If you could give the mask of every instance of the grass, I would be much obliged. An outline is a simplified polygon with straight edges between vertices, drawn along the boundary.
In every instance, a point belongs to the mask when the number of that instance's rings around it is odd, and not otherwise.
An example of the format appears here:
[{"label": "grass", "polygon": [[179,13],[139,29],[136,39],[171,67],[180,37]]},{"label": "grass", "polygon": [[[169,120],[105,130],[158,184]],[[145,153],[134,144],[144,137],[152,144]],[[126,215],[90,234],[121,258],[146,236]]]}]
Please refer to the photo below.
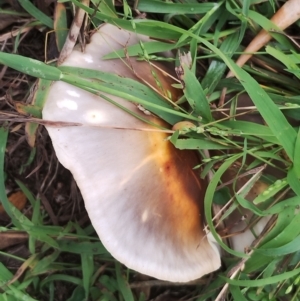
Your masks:
[{"label": "grass", "polygon": [[[1,39],[15,23],[3,28],[0,37],[1,44],[2,81],[0,109],[0,199],[6,213],[1,215],[0,238],[8,244],[1,250],[0,277],[1,300],[151,300],[158,297],[162,300],[215,300],[223,287],[225,300],[300,300],[300,280],[299,257],[300,217],[296,210],[300,204],[299,121],[299,108],[300,96],[298,47],[285,35],[274,33],[274,40],[243,68],[236,67],[234,60],[260,28],[270,28],[269,18],[273,15],[275,4],[272,0],[257,4],[253,1],[222,1],[197,3],[190,0],[174,3],[155,0],[141,0],[136,3],[138,11],[147,12],[149,20],[130,18],[136,14],[131,3],[114,7],[110,1],[102,1],[97,10],[92,4],[89,9],[78,1],[72,0],[73,4],[83,8],[90,14],[90,22],[96,26],[105,21],[133,31],[160,39],[160,43],[147,42],[137,46],[128,48],[128,53],[156,60],[161,59],[157,52],[172,50],[190,51],[193,62],[190,70],[186,68],[183,80],[186,99],[180,109],[164,102],[149,88],[139,83],[99,72],[72,69],[38,62],[44,61],[44,34],[54,28],[53,38],[61,42],[66,36],[66,30],[58,30],[57,26],[64,26],[66,18],[65,13],[70,11],[70,3],[65,3],[55,18],[50,7],[45,7],[39,2],[22,1],[23,10],[9,6],[0,0],[1,14],[19,16],[23,22],[14,38]],[[58,164],[45,130],[39,126],[46,89],[51,80],[61,80],[79,85],[89,91],[107,92],[139,103],[172,125],[182,119],[192,121],[196,126],[184,130],[184,136],[177,131],[169,138],[178,149],[195,149],[204,156],[201,166],[202,176],[208,176],[210,169],[214,172],[207,188],[204,206],[207,222],[213,234],[226,251],[222,270],[188,285],[177,285],[149,279],[128,270],[113,259],[101,244],[88,221],[80,195],[69,173]],[[232,214],[237,207],[250,209],[256,217],[272,216],[269,226],[246,256],[229,248],[217,235],[213,221],[212,207],[225,206],[220,220]],[[234,120],[241,112],[237,105],[237,96],[246,92],[253,102],[242,112],[247,120]],[[27,204],[18,210],[11,203],[12,195],[19,189],[28,199]],[[261,181],[269,185],[255,196],[253,203],[247,200],[246,192]],[[219,98],[224,87],[228,90],[227,107],[219,108],[213,105]],[[235,175],[230,190],[220,184],[231,170],[235,165]],[[35,77],[41,78],[31,106],[28,101]],[[263,117],[263,124],[258,124],[249,117],[258,112]],[[300,30],[297,22],[288,29],[287,34],[292,36]],[[225,79],[227,67],[233,71],[236,78]],[[137,91],[133,96],[128,89],[129,82]],[[243,181],[241,176],[248,172],[253,177]],[[96,76],[103,80],[97,82],[87,80]],[[262,174],[258,171],[265,163],[267,167]],[[232,192],[236,193],[235,201],[229,201]],[[120,53],[112,53],[110,57],[117,57]],[[207,150],[211,150],[211,156],[207,157]],[[114,89],[117,80],[119,89]]]}]

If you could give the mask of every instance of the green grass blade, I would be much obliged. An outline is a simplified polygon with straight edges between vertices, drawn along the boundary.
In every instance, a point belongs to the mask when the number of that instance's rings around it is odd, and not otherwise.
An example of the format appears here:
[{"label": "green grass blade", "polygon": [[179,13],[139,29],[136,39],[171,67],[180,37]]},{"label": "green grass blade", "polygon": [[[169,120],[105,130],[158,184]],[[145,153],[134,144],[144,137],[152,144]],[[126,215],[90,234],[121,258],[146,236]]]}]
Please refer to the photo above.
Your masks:
[{"label": "green grass blade", "polygon": [[212,220],[212,209],[213,197],[216,190],[217,186],[220,181],[221,177],[226,170],[237,160],[242,156],[242,154],[238,154],[233,156],[225,161],[219,168],[214,175],[211,181],[210,181],[205,194],[204,205],[205,214],[206,220],[210,230],[214,237],[223,249],[227,251],[229,253],[239,257],[243,257],[248,256],[243,253],[238,252],[234,251],[227,246],[222,241],[219,237],[214,227]]},{"label": "green grass blade", "polygon": [[267,249],[263,248],[257,250],[257,252],[262,254],[266,256],[274,257],[278,256],[282,256],[296,252],[300,251],[300,236],[297,237],[289,243],[277,248],[271,248]]},{"label": "green grass blade", "polygon": [[87,301],[89,297],[89,292],[91,284],[91,280],[94,270],[94,268],[93,255],[83,253],[82,255],[81,253],[81,262],[83,278],[83,285],[85,293],[85,297]]},{"label": "green grass blade", "polygon": [[116,272],[117,281],[119,289],[125,301],[134,301],[134,298],[131,290],[128,283],[122,275],[121,272],[121,268],[120,263],[116,262],[115,266]]},{"label": "green grass blade", "polygon": [[37,60],[32,59],[18,55],[0,52],[0,63],[8,66],[23,73],[39,78],[58,81],[60,80],[62,75],[60,70],[54,67],[48,65]]},{"label": "green grass blade", "polygon": [[54,26],[56,43],[59,52],[61,51],[66,41],[68,34],[67,14],[65,4],[61,3],[57,3],[56,5],[55,12]]},{"label": "green grass blade", "polygon": [[53,20],[38,9],[33,3],[28,0],[19,0],[19,4],[32,16],[36,18],[38,20],[43,24],[47,26],[52,29],[53,29]]},{"label": "green grass blade", "polygon": [[226,279],[226,282],[232,285],[238,286],[251,287],[265,287],[266,285],[275,284],[279,282],[283,281],[300,274],[300,268],[299,268],[292,271],[282,273],[282,274],[271,277],[266,278],[257,280],[234,280],[220,276],[221,278]]},{"label": "green grass blade", "polygon": [[298,130],[296,142],[295,144],[294,157],[293,163],[294,163],[293,167],[295,174],[298,179],[300,178],[300,127]]},{"label": "green grass blade", "polygon": [[200,83],[199,82],[192,71],[187,67],[189,66],[184,65],[183,67],[184,71],[183,80],[185,84],[184,91],[184,93],[190,105],[190,106],[198,118],[199,115],[203,118],[205,123],[212,121],[212,117],[210,107],[205,94]]},{"label": "green grass blade", "polygon": [[179,14],[204,14],[208,12],[215,7],[215,3],[177,3],[167,2],[159,0],[139,0],[138,3],[137,9],[144,12],[158,13]]}]

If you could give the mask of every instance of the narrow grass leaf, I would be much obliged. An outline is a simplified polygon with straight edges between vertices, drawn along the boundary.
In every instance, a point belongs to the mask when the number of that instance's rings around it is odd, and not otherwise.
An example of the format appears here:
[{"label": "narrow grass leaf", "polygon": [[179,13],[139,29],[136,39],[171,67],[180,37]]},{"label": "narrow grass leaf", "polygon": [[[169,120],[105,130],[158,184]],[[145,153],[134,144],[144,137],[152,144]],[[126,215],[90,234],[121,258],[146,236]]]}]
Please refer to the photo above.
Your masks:
[{"label": "narrow grass leaf", "polygon": [[138,2],[137,9],[144,12],[158,13],[177,14],[204,14],[211,10],[215,5],[215,3],[178,3],[166,2],[159,0],[139,0]]},{"label": "narrow grass leaf", "polygon": [[89,297],[89,292],[91,284],[91,279],[94,271],[94,267],[93,256],[94,255],[83,253],[81,255],[81,263],[83,279],[83,286],[85,293],[85,297],[87,301]]},{"label": "narrow grass leaf", "polygon": [[284,189],[288,184],[287,179],[278,179],[271,185],[261,194],[256,197],[253,201],[254,204],[256,205],[266,201],[275,195],[280,191]]},{"label": "narrow grass leaf", "polygon": [[280,202],[274,205],[269,209],[264,211],[265,214],[270,215],[277,214],[281,212],[285,209],[289,207],[294,208],[296,208],[300,206],[300,197],[296,196],[291,198],[290,198]]},{"label": "narrow grass leaf", "polygon": [[17,103],[15,106],[17,110],[20,114],[26,115],[30,115],[39,118],[41,118],[41,112],[40,108],[34,105],[29,104]]},{"label": "narrow grass leaf", "polygon": [[51,275],[46,277],[46,278],[42,280],[40,284],[41,288],[42,288],[49,283],[54,282],[52,281],[67,282],[78,286],[82,286],[82,280],[76,277],[63,274],[54,274],[56,275]]},{"label": "narrow grass leaf", "polygon": [[[37,89],[34,96],[32,103],[36,109],[36,111],[32,114],[34,117],[41,118],[42,116],[42,109],[46,100],[47,94],[48,96],[49,89],[52,83],[52,81],[44,79],[39,78],[38,80]],[[26,139],[28,143],[32,148],[35,146],[36,136],[37,130],[40,124],[27,122],[25,126],[25,129]]]},{"label": "narrow grass leaf", "polygon": [[[204,78],[202,79],[201,84],[204,90],[207,89],[207,94],[211,94],[219,83],[224,74],[225,71],[227,67],[225,63],[221,61],[217,60],[212,60],[206,73]],[[223,43],[219,46],[221,51],[225,53],[230,57],[232,56],[237,49],[239,45],[238,36],[239,38],[239,32],[234,33],[234,34],[227,36]]]},{"label": "narrow grass leaf", "polygon": [[37,263],[39,258],[38,259],[38,254],[33,254],[27,259],[22,264],[18,269],[16,273],[15,273],[13,278],[10,280],[8,284],[12,284],[13,283],[17,280],[24,274],[26,269],[31,266],[33,266]]},{"label": "narrow grass leaf", "polygon": [[61,251],[66,252],[77,254],[84,254],[82,253],[89,255],[97,255],[108,254],[107,250],[106,250],[101,242],[93,242],[95,243],[89,242],[76,242],[69,240],[64,240],[60,239],[62,240],[57,241],[58,247]]},{"label": "narrow grass leaf", "polygon": [[13,275],[6,267],[3,263],[0,262],[0,287],[4,286],[8,281],[12,279]]},{"label": "narrow grass leaf", "polygon": [[19,3],[24,9],[26,11],[32,16],[36,18],[38,20],[43,24],[47,26],[52,29],[53,29],[53,20],[38,9],[33,3],[28,0],[18,0]]},{"label": "narrow grass leaf", "polygon": [[249,210],[256,214],[257,215],[262,217],[263,216],[267,216],[266,212],[261,210],[255,206],[252,202],[247,201],[246,199],[241,196],[237,194],[236,193],[235,197],[240,205],[244,208]]},{"label": "narrow grass leaf", "polygon": [[12,285],[10,285],[8,286],[10,290],[9,293],[10,294],[16,298],[17,300],[22,301],[20,300],[33,301],[40,301],[37,299],[32,298],[32,297],[16,288]]},{"label": "narrow grass leaf", "polygon": [[54,67],[41,62],[37,60],[25,57],[18,55],[0,52],[0,63],[8,66],[23,73],[36,77],[51,80],[60,80],[62,75],[60,70]]},{"label": "narrow grass leaf", "polygon": [[[79,286],[76,286],[70,298],[69,298],[65,301],[77,301],[90,300],[88,299],[87,299],[85,295],[85,291],[83,287]],[[105,301],[107,300],[102,300]]]},{"label": "narrow grass leaf", "polygon": [[36,202],[36,200],[32,193],[30,191],[24,183],[17,179],[15,179],[15,180],[17,184],[25,195],[26,197],[29,201],[32,207]]},{"label": "narrow grass leaf", "polygon": [[100,12],[108,16],[116,18],[118,17],[118,15],[116,11],[114,6],[114,2],[110,0],[101,0],[103,1],[96,0],[92,0],[93,4],[97,7]]},{"label": "narrow grass leaf", "polygon": [[68,35],[68,34],[67,14],[65,4],[57,2],[55,9],[54,24],[53,23],[54,27],[56,43],[59,52],[61,51],[64,45]]},{"label": "narrow grass leaf", "polygon": [[250,75],[236,65],[231,63],[229,64],[233,71],[244,87],[262,116],[265,120],[273,133],[277,138],[285,150],[290,159],[293,160],[294,154],[294,150],[296,138],[296,133],[292,126],[288,122],[282,113],[277,107],[267,94]]},{"label": "narrow grass leaf", "polygon": [[[29,231],[30,238],[34,239],[32,243],[34,246],[35,242],[34,240],[38,240],[45,243],[49,246],[53,247],[54,248],[58,248],[58,244],[55,239],[46,234],[41,231],[38,232],[34,231]],[[32,247],[32,252],[34,249],[34,247]]]},{"label": "narrow grass leaf", "polygon": [[219,143],[209,140],[210,139],[200,137],[195,139],[191,138],[173,139],[173,135],[172,135],[170,140],[174,145],[177,148],[181,150],[185,149],[196,150],[213,150],[228,149],[232,148],[231,146],[227,145],[223,145]]},{"label": "narrow grass leaf", "polygon": [[[267,46],[266,48],[266,52],[270,55],[276,59],[280,62],[284,64],[289,70],[299,70],[299,68],[296,63],[292,60],[290,56],[288,56],[281,51],[270,46]],[[300,76],[295,73],[294,73],[299,79],[300,77]]]},{"label": "narrow grass leaf", "polygon": [[40,78],[38,81],[37,86],[37,88],[35,94],[33,98],[32,104],[39,109],[38,115],[34,115],[35,117],[39,117],[42,116],[42,110],[46,101],[50,88],[53,82],[50,80]]},{"label": "narrow grass leaf", "polygon": [[267,285],[274,284],[283,281],[300,274],[300,268],[299,268],[292,271],[285,272],[275,276],[257,280],[235,280],[231,279],[221,276],[220,277],[226,280],[226,282],[230,284],[231,285],[247,287],[263,287]]},{"label": "narrow grass leaf", "polygon": [[33,211],[31,220],[34,225],[38,225],[42,223],[41,210],[41,204],[39,199],[37,199],[33,205]]},{"label": "narrow grass leaf", "polygon": [[[149,54],[163,52],[169,51],[173,49],[179,47],[175,44],[172,44],[163,42],[155,41],[151,41],[149,42],[143,42],[143,46],[145,51]],[[142,53],[141,46],[140,44],[134,44],[136,45],[127,46],[126,49],[126,54],[123,48],[117,51],[112,52],[102,57],[102,59],[106,59],[123,58],[128,54],[130,56],[138,56]]]},{"label": "narrow grass leaf", "polygon": [[0,127],[0,199],[1,203],[4,208],[6,213],[9,215],[12,220],[13,224],[19,228],[20,229],[22,229],[22,221],[27,224],[28,219],[21,214],[10,202],[7,197],[6,192],[5,185],[4,164],[5,153],[8,134],[8,130],[3,127]]},{"label": "narrow grass leaf", "polygon": [[131,290],[128,283],[122,275],[121,272],[121,266],[119,262],[116,262],[115,264],[116,276],[119,290],[121,293],[125,301],[134,301],[134,298]]},{"label": "narrow grass leaf", "polygon": [[229,253],[239,257],[244,257],[248,256],[243,253],[238,252],[234,251],[228,247],[228,246],[223,243],[215,229],[212,220],[212,209],[213,197],[217,187],[224,172],[237,160],[243,155],[241,154],[237,154],[226,160],[225,161],[218,169],[214,175],[211,181],[210,181],[205,194],[204,205],[205,215],[207,223],[211,232],[216,240],[221,246],[221,247]]},{"label": "narrow grass leaf", "polygon": [[[300,214],[295,215],[295,207],[290,207],[288,208],[284,208],[279,214],[275,225],[272,229],[266,236],[263,241],[261,249],[277,248],[289,243],[299,236],[300,228],[299,229],[300,218]],[[255,251],[247,262],[246,264],[245,271],[246,273],[250,273],[259,269],[267,265],[272,261],[272,257],[265,256]]]},{"label": "narrow grass leaf", "polygon": [[55,270],[51,267],[60,254],[60,251],[56,250],[55,251],[48,255],[40,258],[33,266],[31,272],[30,270],[30,275],[32,276],[42,274],[46,274],[50,272],[48,271],[52,271]]},{"label": "narrow grass leaf", "polygon": [[[298,196],[300,196],[300,182],[298,177],[297,176],[294,166],[290,168],[287,175],[287,181],[290,186],[297,195]],[[300,155],[298,152],[298,156]]]},{"label": "narrow grass leaf", "polygon": [[259,24],[264,30],[268,31],[271,36],[281,44],[287,46],[287,48],[291,48],[291,45],[288,40],[284,35],[275,33],[274,30],[276,30],[279,32],[281,32],[280,28],[277,26],[271,21],[266,17],[253,10],[249,10],[248,13],[248,18],[252,19],[255,23]]},{"label": "narrow grass leaf", "polygon": [[241,121],[238,120],[234,121],[223,121],[217,124],[216,126],[217,126],[221,125],[226,127],[235,131],[234,134],[242,136],[249,135],[260,138],[261,139],[275,144],[279,144],[279,141],[269,127],[251,122],[245,121]]},{"label": "narrow grass leaf", "polygon": [[229,289],[232,295],[234,301],[247,301],[247,300],[243,294],[238,286],[231,285],[230,284]]},{"label": "narrow grass leaf", "polygon": [[184,71],[183,80],[185,84],[185,86],[183,90],[186,97],[194,113],[197,117],[200,116],[203,118],[205,123],[209,122],[213,119],[212,118],[210,107],[205,94],[200,83],[199,82],[196,78],[194,73],[190,70],[188,66],[184,65],[183,67]]},{"label": "narrow grass leaf", "polygon": [[163,22],[157,21],[153,22],[146,19],[137,19],[128,21],[123,19],[115,18],[111,17],[99,12],[95,13],[94,9],[88,7],[84,5],[80,2],[76,0],[71,0],[76,6],[81,8],[89,14],[94,16],[96,18],[103,21],[108,23],[113,24],[127,30],[132,31],[136,31],[137,33],[161,39],[174,40],[178,40],[180,34],[174,29],[178,27],[172,26],[170,27],[169,25]]},{"label": "narrow grass leaf", "polygon": [[262,248],[258,249],[257,252],[263,254],[263,255],[273,257],[278,256],[282,256],[296,252],[300,251],[300,236],[297,237],[289,243],[277,248],[267,248],[269,249]]},{"label": "narrow grass leaf", "polygon": [[300,128],[298,129],[297,138],[296,140],[294,154],[293,167],[295,174],[298,179],[300,178]]}]

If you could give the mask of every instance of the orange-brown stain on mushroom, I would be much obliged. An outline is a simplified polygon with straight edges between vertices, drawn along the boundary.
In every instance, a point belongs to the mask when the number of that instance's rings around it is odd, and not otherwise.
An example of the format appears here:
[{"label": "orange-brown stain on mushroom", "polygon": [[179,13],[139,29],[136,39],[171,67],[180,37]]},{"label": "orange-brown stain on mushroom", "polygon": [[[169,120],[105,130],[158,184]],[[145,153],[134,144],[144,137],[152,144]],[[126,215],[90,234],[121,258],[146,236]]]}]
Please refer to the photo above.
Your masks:
[{"label": "orange-brown stain on mushroom", "polygon": [[[203,219],[200,212],[203,206],[203,202],[206,188],[206,182],[199,177],[193,169],[199,162],[199,158],[195,152],[187,151],[179,151],[167,140],[164,133],[148,133],[150,142],[149,153],[152,160],[159,176],[157,180],[161,186],[166,188],[163,196],[158,200],[154,200],[151,204],[152,219],[163,219],[156,222],[151,219],[151,222],[158,223],[163,227],[166,226],[171,235],[174,236],[174,244],[185,241],[188,244],[196,244],[200,243],[200,238],[204,236],[203,225]],[[155,213],[156,202],[159,202],[159,213]],[[161,223],[167,219],[168,223]],[[155,179],[148,179],[151,181],[155,181]]]}]

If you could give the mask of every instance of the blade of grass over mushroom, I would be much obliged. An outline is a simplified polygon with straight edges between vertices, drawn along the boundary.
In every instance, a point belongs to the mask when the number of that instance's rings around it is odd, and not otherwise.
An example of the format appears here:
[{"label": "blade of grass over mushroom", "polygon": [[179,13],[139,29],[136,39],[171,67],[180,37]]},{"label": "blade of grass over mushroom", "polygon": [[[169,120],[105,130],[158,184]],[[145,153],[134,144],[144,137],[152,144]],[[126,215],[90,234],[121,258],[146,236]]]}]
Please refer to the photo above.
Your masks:
[{"label": "blade of grass over mushroom", "polygon": [[0,52],[0,63],[8,66],[23,73],[39,78],[47,79],[56,81],[61,79],[62,74],[60,70],[52,66],[46,64],[37,60],[36,60],[18,55]]},{"label": "blade of grass over mushroom", "polygon": [[194,74],[189,68],[188,66],[184,65],[183,67],[184,69],[183,80],[185,84],[184,91],[184,93],[192,109],[198,118],[199,115],[203,118],[206,123],[211,121],[212,119],[211,110],[210,112],[210,107],[205,94],[200,83],[199,82],[196,78]]},{"label": "blade of grass over mushroom", "polygon": [[193,138],[180,139],[176,139],[176,137],[174,133],[169,140],[174,144],[174,146],[177,148],[181,150],[185,149],[196,150],[210,150],[227,149],[234,148],[229,145],[223,145],[219,143],[210,140],[206,138],[199,137],[195,139]]},{"label": "blade of grass over mushroom", "polygon": [[[165,100],[164,100],[148,87],[134,80],[128,78],[124,78],[114,74],[93,70],[89,70],[70,67],[60,67],[60,70],[64,71],[62,78],[62,81],[75,85],[95,94],[99,94],[99,91],[108,93],[112,95],[118,96],[137,103],[142,104],[145,108],[150,110],[172,125],[173,124],[181,120],[181,117],[193,120],[197,120],[199,119],[187,113],[184,113],[174,110],[172,106]],[[76,73],[88,76],[88,78],[80,77],[76,77]],[[95,78],[90,80],[89,77]]]},{"label": "blade of grass over mushroom", "polygon": [[23,1],[19,1],[19,3],[30,15],[34,17],[38,20],[43,24],[47,26],[52,29],[53,27],[53,20],[38,9],[33,3],[28,0],[21,0]]}]

